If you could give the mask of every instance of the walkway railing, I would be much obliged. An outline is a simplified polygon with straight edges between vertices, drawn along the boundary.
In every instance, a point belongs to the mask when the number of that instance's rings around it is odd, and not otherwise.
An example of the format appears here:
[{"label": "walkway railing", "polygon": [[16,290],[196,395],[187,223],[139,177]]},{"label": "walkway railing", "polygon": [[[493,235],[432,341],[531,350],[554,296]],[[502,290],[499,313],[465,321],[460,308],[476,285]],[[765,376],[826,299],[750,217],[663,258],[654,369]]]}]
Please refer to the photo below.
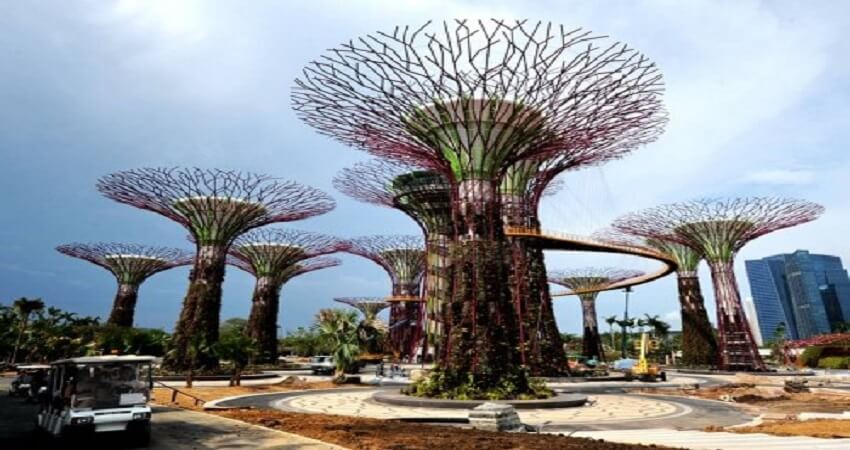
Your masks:
[{"label": "walkway railing", "polygon": [[198,406],[203,405],[206,401],[200,398],[186,392],[180,390],[164,383],[160,381],[154,381],[154,383],[160,386],[171,390],[171,403],[177,403],[177,399],[178,395],[182,395],[189,398],[194,402],[194,406]]},{"label": "walkway railing", "polygon": [[677,270],[677,265],[674,259],[669,255],[647,247],[631,246],[594,239],[590,237],[530,227],[506,226],[504,231],[507,236],[517,236],[534,238],[541,242],[544,249],[570,249],[567,247],[574,246],[579,250],[631,255],[656,260],[661,262],[665,265],[658,270],[641,276],[627,279],[599,288],[591,289],[571,290],[563,292],[552,293],[552,297],[574,295],[620,289],[647,283],[663,277]]}]

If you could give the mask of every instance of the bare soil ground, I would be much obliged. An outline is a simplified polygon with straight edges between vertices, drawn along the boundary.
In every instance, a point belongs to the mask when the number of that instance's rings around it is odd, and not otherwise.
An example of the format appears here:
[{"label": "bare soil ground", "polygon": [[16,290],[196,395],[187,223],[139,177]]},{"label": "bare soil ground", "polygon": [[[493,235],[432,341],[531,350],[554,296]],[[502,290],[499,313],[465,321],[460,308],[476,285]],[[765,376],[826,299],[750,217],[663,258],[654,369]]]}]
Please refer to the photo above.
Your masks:
[{"label": "bare soil ground", "polygon": [[[280,383],[267,385],[228,387],[208,387],[178,388],[179,392],[184,392],[207,402],[222,398],[241,395],[281,392],[297,390],[320,389],[328,389],[340,387],[352,387],[356,385],[337,385],[331,382],[309,382],[297,381],[289,383],[285,381]],[[193,399],[184,395],[177,395],[176,402],[172,403],[172,389],[157,387],[153,391],[153,401],[161,405],[174,406],[195,410],[201,410],[202,406],[196,406]]]},{"label": "bare soil ground", "polygon": [[390,420],[383,420],[340,416],[246,409],[218,411],[215,414],[340,445],[355,450],[434,450],[438,449],[471,450],[632,450],[664,447],[613,443],[598,440],[560,436],[519,433],[499,433],[465,429],[456,427],[428,425]]},{"label": "bare soil ground", "polygon": [[726,431],[740,433],[763,433],[781,436],[805,436],[821,438],[850,438],[850,420],[811,420],[807,421],[780,421],[764,423],[758,426],[734,428],[723,430]]}]

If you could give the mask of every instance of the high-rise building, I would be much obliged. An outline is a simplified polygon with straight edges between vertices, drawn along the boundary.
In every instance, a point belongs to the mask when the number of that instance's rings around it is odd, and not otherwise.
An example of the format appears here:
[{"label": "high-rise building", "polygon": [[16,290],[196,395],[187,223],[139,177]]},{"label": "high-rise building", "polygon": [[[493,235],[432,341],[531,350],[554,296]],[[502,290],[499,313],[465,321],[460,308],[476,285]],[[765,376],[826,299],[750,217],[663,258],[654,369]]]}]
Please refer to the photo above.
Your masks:
[{"label": "high-rise building", "polygon": [[765,341],[771,339],[780,325],[784,324],[786,337],[794,340],[831,332],[836,323],[850,321],[850,281],[839,257],[827,255],[812,254],[804,250],[799,250],[793,253],[776,255],[756,260],[746,260],[746,268],[761,335]]}]

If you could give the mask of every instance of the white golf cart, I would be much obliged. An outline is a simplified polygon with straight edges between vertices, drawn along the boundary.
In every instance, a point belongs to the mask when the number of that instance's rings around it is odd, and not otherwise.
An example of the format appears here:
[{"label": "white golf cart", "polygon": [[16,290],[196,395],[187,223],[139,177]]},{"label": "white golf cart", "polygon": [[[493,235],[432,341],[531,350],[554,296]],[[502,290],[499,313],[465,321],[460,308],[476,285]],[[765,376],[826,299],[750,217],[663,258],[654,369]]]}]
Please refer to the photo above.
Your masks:
[{"label": "white golf cart", "polygon": [[152,364],[155,358],[148,356],[95,356],[60,360],[52,363],[47,386],[41,397],[42,408],[37,417],[37,428],[55,436],[70,436],[98,432],[124,431],[130,433],[136,444],[146,446],[150,437],[151,409],[148,405],[152,386]]},{"label": "white golf cart", "polygon": [[39,390],[45,383],[47,377],[47,373],[50,366],[39,364],[25,364],[16,366],[17,376],[11,383],[9,394],[11,396],[19,396],[34,400]]}]

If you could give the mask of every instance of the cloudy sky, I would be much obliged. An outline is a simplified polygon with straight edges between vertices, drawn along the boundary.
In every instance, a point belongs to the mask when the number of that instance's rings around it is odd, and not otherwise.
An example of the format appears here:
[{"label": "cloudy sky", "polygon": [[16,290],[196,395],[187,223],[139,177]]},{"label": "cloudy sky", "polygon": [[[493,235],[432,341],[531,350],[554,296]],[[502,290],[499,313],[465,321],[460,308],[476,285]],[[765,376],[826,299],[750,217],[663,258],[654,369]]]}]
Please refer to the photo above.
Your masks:
[{"label": "cloudy sky", "polygon": [[[447,18],[529,18],[589,29],[631,44],[657,62],[665,76],[670,125],[659,141],[618,162],[564,176],[565,190],[543,202],[543,227],[573,233],[590,232],[629,210],[701,196],[785,195],[824,203],[828,212],[819,221],[758,239],[740,253],[738,271],[745,297],[750,292],[743,271],[743,260],[803,248],[850,258],[848,194],[850,183],[847,153],[850,110],[850,46],[842,36],[850,24],[850,7],[843,2],[745,1],[545,1],[531,2],[365,1],[253,2],[223,1],[0,1],[0,188],[4,204],[0,214],[0,303],[23,296],[44,298],[48,304],[90,315],[107,316],[115,289],[113,278],[99,267],[55,253],[55,245],[73,241],[120,241],[188,247],[183,229],[158,215],[111,202],[93,189],[96,178],[113,171],[138,167],[183,165],[247,170],[292,179],[326,190],[339,200],[334,212],[293,225],[347,237],[375,233],[415,233],[418,229],[402,213],[352,202],[331,188],[332,175],[366,156],[318,134],[295,118],[289,106],[289,88],[302,67],[328,48],[366,33]],[[333,305],[333,296],[388,295],[389,279],[372,262],[345,255],[343,266],[302,276],[284,287],[280,325],[284,330],[308,324],[318,308]],[[143,285],[136,316],[138,326],[171,328],[179,311],[188,271],[185,267],[156,275]],[[678,325],[675,279],[669,278],[636,289],[631,313],[659,314]],[[236,269],[227,271],[222,317],[247,316],[253,280]],[[552,269],[594,264],[650,269],[653,265],[629,257],[549,253],[546,260]],[[562,331],[580,331],[579,302],[567,296],[556,301],[557,317]],[[622,293],[600,294],[598,311],[602,317],[622,312]]]}]

